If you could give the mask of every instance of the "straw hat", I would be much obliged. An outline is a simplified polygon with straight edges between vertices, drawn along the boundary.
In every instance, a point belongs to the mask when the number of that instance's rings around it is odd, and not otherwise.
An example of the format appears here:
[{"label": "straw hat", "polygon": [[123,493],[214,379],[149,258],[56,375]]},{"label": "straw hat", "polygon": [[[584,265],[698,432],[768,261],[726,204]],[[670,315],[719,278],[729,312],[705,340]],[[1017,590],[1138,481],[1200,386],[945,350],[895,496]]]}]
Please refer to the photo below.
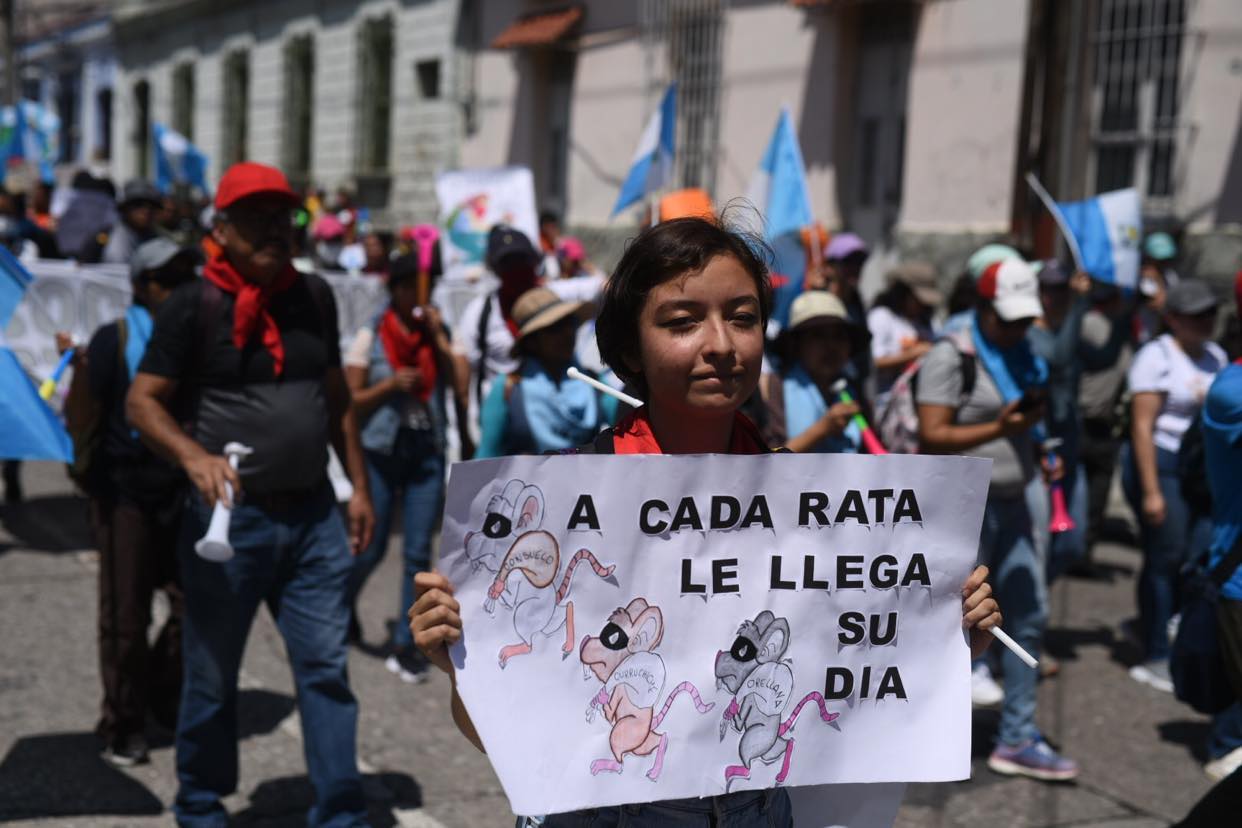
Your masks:
[{"label": "straw hat", "polygon": [[514,304],[511,313],[514,322],[518,328],[515,345],[535,332],[546,329],[571,316],[581,321],[590,315],[591,305],[587,303],[564,300],[551,290],[544,287],[537,287],[524,292]]},{"label": "straw hat", "polygon": [[782,333],[783,346],[788,347],[785,343],[797,332],[835,323],[843,323],[847,328],[853,341],[853,346],[856,351],[865,346],[870,337],[868,332],[850,318],[844,304],[836,295],[824,290],[809,290],[796,297],[790,308],[789,323]]}]

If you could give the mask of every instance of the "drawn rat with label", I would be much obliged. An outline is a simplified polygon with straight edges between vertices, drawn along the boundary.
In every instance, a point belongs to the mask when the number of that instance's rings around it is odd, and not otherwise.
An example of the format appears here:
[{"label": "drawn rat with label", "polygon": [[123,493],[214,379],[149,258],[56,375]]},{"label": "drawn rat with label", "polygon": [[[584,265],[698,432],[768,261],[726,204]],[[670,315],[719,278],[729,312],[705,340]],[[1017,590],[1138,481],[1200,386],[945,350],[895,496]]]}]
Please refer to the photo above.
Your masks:
[{"label": "drawn rat with label", "polygon": [[794,692],[794,677],[791,663],[784,658],[790,639],[790,629],[787,619],[775,617],[771,611],[764,610],[753,619],[742,622],[730,650],[718,652],[714,663],[718,689],[724,689],[734,695],[720,722],[720,737],[722,741],[730,725],[742,734],[739,743],[740,765],[728,765],[724,771],[726,786],[735,778],[749,779],[754,760],[772,764],[784,758],[775,780],[778,785],[784,782],[790,770],[794,739],[787,736],[805,705],[813,700],[818,707],[821,719],[826,723],[833,723],[840,714],[828,712],[823,694],[816,692],[809,693],[797,702],[791,715],[782,722],[782,716]]},{"label": "drawn rat with label", "polygon": [[641,756],[656,755],[645,776],[654,782],[660,777],[668,744],[668,735],[657,730],[678,695],[688,693],[699,713],[704,714],[713,709],[714,703],[704,704],[696,687],[689,680],[678,684],[668,695],[658,713],[655,709],[662,693],[666,677],[665,663],[655,651],[664,635],[663,615],[658,607],[649,605],[644,598],[635,598],[628,605],[613,612],[597,637],[584,637],[580,649],[580,660],[604,685],[590,701],[586,713],[587,722],[593,722],[598,708],[611,726],[609,741],[612,757],[594,760],[589,768],[592,776],[604,772],[622,773],[624,755],[631,754]]},{"label": "drawn rat with label", "polygon": [[[588,549],[579,549],[570,560],[557,587],[555,583],[560,566],[559,544],[554,536],[537,528],[542,523],[544,500],[542,492],[536,487],[515,480],[508,483],[501,495],[489,502],[489,514],[482,534],[492,543],[512,539],[498,564],[493,565],[486,560],[495,554],[482,542],[474,547],[480,552],[479,565],[496,573],[482,607],[490,615],[494,615],[497,602],[513,611],[513,625],[519,641],[501,648],[497,659],[502,670],[513,657],[531,653],[536,634],[550,637],[564,626],[566,635],[561,651],[563,659],[573,652],[575,639],[573,602],[567,600],[575,570],[585,560],[597,576],[616,587],[613,565],[603,566]],[[512,508],[516,519],[511,525],[507,524],[501,511],[492,511],[493,506],[498,509]],[[475,533],[470,533],[466,539],[468,555]],[[494,531],[487,533],[489,524]],[[532,527],[529,531],[516,531]]]},{"label": "drawn rat with label", "polygon": [[520,480],[515,479],[507,482],[502,491],[490,498],[483,523],[479,530],[467,532],[464,538],[465,549],[473,572],[483,568],[493,573],[498,571],[500,560],[521,533],[541,529],[545,506],[543,492],[536,486],[527,484]]}]

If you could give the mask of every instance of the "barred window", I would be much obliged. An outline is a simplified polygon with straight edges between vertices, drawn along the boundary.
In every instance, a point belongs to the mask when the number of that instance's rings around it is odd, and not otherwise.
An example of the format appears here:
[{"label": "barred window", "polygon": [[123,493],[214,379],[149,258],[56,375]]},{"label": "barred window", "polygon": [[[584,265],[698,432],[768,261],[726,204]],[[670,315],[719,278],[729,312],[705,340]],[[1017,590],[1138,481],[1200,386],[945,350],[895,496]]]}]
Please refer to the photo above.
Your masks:
[{"label": "barred window", "polygon": [[192,142],[194,135],[195,85],[195,65],[191,62],[182,62],[173,69],[172,88],[172,128]]},{"label": "barred window", "polygon": [[312,163],[312,126],[313,122],[315,55],[313,38],[309,34],[288,40],[284,50],[284,95],[282,156],[282,164],[292,183],[296,186],[305,187],[309,182]]},{"label": "barred window", "polygon": [[1145,211],[1157,214],[1171,212],[1176,183],[1174,176],[1177,135],[1180,123],[1180,64],[1186,31],[1187,0],[1102,0],[1093,38],[1095,56],[1092,138],[1095,188],[1097,192],[1135,186],[1145,200]]},{"label": "barred window", "polygon": [[364,21],[359,31],[357,104],[358,108],[358,138],[356,162],[356,172],[365,175],[385,175],[389,168],[391,116],[392,110],[391,98],[393,51],[393,21],[390,16]]},{"label": "barred window", "polygon": [[247,159],[249,85],[249,56],[245,50],[230,52],[224,59],[223,108],[222,168]]},{"label": "barred window", "polygon": [[684,187],[701,187],[714,195],[719,144],[723,35],[729,0],[643,0],[640,10],[644,41],[650,46],[660,43],[667,45],[668,79],[677,84],[677,182]]}]

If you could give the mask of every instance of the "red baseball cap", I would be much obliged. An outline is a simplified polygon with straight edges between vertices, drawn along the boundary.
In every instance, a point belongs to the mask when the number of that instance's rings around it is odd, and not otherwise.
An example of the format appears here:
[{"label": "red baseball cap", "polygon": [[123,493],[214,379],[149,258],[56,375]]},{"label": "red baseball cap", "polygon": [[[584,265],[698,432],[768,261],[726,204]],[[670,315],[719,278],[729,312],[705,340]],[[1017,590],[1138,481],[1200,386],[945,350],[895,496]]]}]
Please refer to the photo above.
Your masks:
[{"label": "red baseball cap", "polygon": [[300,198],[291,188],[284,174],[278,168],[254,162],[240,162],[230,167],[224,174],[219,183],[214,203],[215,210],[224,210],[241,199],[257,195],[277,196],[286,199],[292,205],[300,204]]}]

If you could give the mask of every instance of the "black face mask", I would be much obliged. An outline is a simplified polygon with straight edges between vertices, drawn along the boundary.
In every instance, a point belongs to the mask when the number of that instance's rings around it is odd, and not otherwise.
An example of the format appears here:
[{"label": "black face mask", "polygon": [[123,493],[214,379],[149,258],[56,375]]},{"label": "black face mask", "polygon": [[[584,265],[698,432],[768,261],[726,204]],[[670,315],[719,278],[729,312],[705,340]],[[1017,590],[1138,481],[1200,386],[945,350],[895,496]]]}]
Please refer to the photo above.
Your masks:
[{"label": "black face mask", "polygon": [[600,635],[600,642],[608,649],[616,651],[625,649],[629,643],[628,635],[615,623],[609,622],[603,628]]},{"label": "black face mask", "polygon": [[488,514],[482,527],[482,531],[485,536],[492,539],[498,539],[506,537],[512,532],[512,521],[507,517],[498,513],[493,512]]},{"label": "black face mask", "polygon": [[743,636],[738,636],[735,640],[730,651],[731,656],[738,662],[748,662],[755,659],[757,655],[757,647],[752,641]]}]

